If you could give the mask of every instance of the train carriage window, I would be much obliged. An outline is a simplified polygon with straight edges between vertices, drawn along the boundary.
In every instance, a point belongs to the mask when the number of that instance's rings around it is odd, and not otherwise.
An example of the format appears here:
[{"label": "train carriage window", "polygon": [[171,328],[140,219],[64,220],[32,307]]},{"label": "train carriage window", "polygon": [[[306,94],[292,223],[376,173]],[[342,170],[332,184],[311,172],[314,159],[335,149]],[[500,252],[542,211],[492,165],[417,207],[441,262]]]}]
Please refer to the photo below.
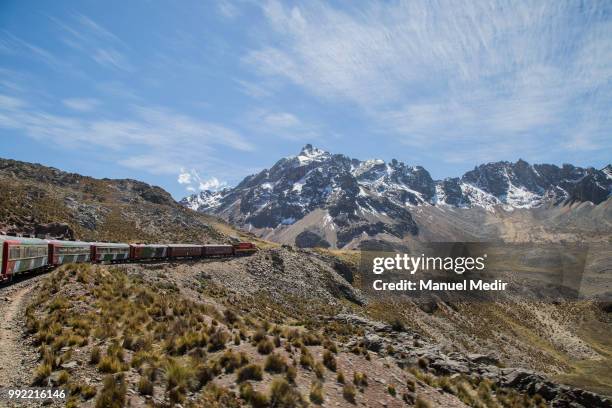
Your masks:
[{"label": "train carriage window", "polygon": [[9,256],[10,259],[18,259],[20,256],[20,248],[18,247],[10,247]]}]

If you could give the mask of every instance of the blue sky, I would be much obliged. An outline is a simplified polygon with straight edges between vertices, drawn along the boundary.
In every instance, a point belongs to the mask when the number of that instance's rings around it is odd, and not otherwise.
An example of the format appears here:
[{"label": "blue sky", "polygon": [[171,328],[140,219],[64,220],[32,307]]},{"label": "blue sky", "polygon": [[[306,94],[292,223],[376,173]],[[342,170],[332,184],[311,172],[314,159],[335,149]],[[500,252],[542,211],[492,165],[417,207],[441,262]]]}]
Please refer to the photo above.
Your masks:
[{"label": "blue sky", "polygon": [[612,1],[535,1],[511,2],[463,1],[354,2],[200,1],[52,1],[44,2],[3,0],[0,4],[0,156],[41,163],[95,177],[134,178],[162,186],[179,198],[194,190],[235,184],[247,175],[270,166],[280,157],[296,154],[305,143],[361,159],[378,158],[425,166],[435,178],[457,176],[483,162],[523,158],[531,162],[569,163],[603,168],[612,158]]}]

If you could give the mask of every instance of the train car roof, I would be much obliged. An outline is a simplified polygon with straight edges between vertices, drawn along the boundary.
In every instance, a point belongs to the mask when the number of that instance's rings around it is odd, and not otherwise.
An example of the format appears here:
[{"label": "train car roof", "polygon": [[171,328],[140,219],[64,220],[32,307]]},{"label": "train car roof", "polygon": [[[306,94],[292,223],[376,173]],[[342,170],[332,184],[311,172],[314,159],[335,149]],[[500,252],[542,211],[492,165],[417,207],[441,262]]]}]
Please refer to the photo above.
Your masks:
[{"label": "train car roof", "polygon": [[126,243],[120,243],[102,242],[91,242],[90,245],[101,247],[114,247],[129,248],[130,245]]},{"label": "train car roof", "polygon": [[202,247],[202,245],[194,244],[169,244],[166,246],[170,247],[174,247],[172,248],[179,247]]},{"label": "train car roof", "polygon": [[232,245],[230,244],[205,244],[201,246],[208,247],[232,247]]},{"label": "train car roof", "polygon": [[138,247],[168,247],[168,245],[166,244],[149,244],[137,243],[133,243],[128,245]]},{"label": "train car roof", "polygon": [[38,238],[20,237],[12,236],[0,235],[0,242],[11,241],[12,241],[25,244],[36,245],[47,245],[47,241]]},{"label": "train car roof", "polygon": [[82,241],[74,241],[54,240],[45,240],[47,243],[52,244],[56,244],[64,246],[87,246],[91,245],[91,243]]}]

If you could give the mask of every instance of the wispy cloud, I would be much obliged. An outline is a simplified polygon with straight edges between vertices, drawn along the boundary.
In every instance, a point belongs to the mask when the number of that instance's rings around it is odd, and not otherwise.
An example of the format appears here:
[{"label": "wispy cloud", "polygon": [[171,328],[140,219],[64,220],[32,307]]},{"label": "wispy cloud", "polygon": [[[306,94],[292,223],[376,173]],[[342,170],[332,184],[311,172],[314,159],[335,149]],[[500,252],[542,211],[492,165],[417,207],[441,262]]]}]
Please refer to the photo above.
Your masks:
[{"label": "wispy cloud", "polygon": [[229,0],[217,0],[217,9],[221,15],[227,18],[233,18],[239,15],[240,11],[239,7],[238,7]]},{"label": "wispy cloud", "polygon": [[125,53],[128,48],[126,44],[120,38],[91,18],[81,14],[76,14],[71,21],[66,22],[50,17],[53,22],[62,29],[63,34],[62,38],[64,43],[70,47],[86,54],[95,62],[107,68],[126,71],[132,71],[133,67]]},{"label": "wispy cloud", "polygon": [[265,97],[270,96],[272,93],[270,89],[270,85],[264,85],[260,83],[239,79],[234,79],[235,83],[237,84],[239,89],[245,94],[253,98],[257,98],[257,99]]},{"label": "wispy cloud", "polygon": [[297,140],[311,142],[320,138],[322,132],[320,127],[305,121],[301,119],[293,113],[263,109],[256,109],[249,112],[246,116],[248,127],[263,135],[270,135],[290,140]]},{"label": "wispy cloud", "polygon": [[210,158],[217,147],[225,147],[239,151],[249,151],[254,147],[238,132],[221,125],[201,120],[163,108],[139,105],[133,105],[123,119],[105,119],[101,116],[94,119],[90,119],[77,116],[54,114],[13,96],[0,95],[0,127],[21,131],[25,135],[44,143],[72,148],[97,150],[101,147],[120,165],[145,171],[154,174],[178,174],[185,165],[199,165],[214,161]]},{"label": "wispy cloud", "polygon": [[102,65],[107,67],[116,69],[120,70],[131,71],[132,68],[127,59],[122,53],[112,48],[100,48],[95,51],[92,56],[93,60]]},{"label": "wispy cloud", "polygon": [[[561,139],[559,146],[572,146],[576,124],[589,125],[590,141],[579,145],[586,149],[600,149],[604,142],[599,135],[610,127],[602,113],[609,115],[612,69],[612,23],[599,2],[583,4],[567,2],[514,3],[511,7],[495,2],[474,2],[468,0],[442,3],[410,1],[340,10],[327,3],[313,2],[299,6],[289,6],[271,0],[261,7],[272,33],[267,40],[244,56],[244,62],[265,78],[279,80],[297,86],[329,103],[350,103],[362,111],[374,130],[410,145],[432,149],[447,146],[449,141],[470,140],[474,143],[504,144],[507,138],[528,139],[539,148],[544,148],[548,141],[537,142],[536,137],[554,135]],[[585,113],[577,106],[588,100],[590,110],[601,114]]]},{"label": "wispy cloud", "polygon": [[84,112],[88,112],[94,110],[100,103],[100,101],[94,98],[70,98],[62,100],[62,103],[69,108],[76,111]]},{"label": "wispy cloud", "polygon": [[53,54],[47,50],[31,43],[7,31],[0,31],[0,52],[8,54],[16,54],[28,56],[43,62],[55,69],[61,69],[65,67],[65,64]]}]

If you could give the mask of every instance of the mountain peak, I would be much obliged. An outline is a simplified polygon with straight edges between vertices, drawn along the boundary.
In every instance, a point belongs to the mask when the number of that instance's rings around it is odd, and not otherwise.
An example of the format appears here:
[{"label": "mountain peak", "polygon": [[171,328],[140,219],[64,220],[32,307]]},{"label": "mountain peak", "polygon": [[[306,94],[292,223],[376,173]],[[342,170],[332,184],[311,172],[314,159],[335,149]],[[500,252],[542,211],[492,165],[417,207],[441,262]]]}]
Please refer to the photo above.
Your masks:
[{"label": "mountain peak", "polygon": [[305,164],[309,163],[313,161],[320,161],[327,158],[332,157],[330,153],[324,150],[314,147],[310,144],[306,144],[301,150],[297,157],[301,164]]},{"label": "mountain peak", "polygon": [[302,147],[302,148],[299,155],[302,156],[310,156],[323,154],[328,152],[326,151],[313,146],[312,144],[307,144]]}]

